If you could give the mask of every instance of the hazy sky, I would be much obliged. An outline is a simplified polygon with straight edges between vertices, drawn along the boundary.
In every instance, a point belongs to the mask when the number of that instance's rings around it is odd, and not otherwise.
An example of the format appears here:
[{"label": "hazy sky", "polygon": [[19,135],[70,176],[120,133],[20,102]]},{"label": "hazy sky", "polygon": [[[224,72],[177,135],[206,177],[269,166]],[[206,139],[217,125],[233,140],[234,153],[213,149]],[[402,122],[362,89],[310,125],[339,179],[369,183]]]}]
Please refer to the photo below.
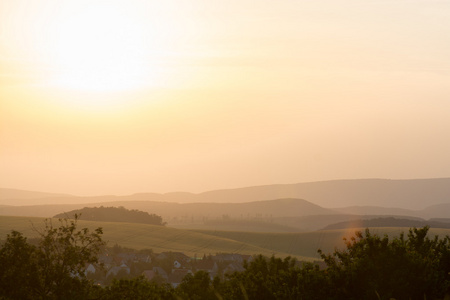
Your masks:
[{"label": "hazy sky", "polygon": [[242,0],[214,1],[208,0],[126,1],[0,0],[0,187],[86,195],[182,191],[199,192],[215,189],[278,183],[292,183],[321,180],[363,178],[422,178],[450,176],[450,1],[290,0]]}]

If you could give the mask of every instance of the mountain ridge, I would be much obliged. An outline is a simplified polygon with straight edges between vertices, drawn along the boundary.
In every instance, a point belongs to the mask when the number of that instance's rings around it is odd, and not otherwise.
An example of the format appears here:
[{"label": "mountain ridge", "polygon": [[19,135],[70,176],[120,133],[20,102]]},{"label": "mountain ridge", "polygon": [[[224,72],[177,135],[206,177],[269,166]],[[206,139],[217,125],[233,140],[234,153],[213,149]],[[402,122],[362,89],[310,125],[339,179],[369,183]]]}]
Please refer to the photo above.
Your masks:
[{"label": "mountain ridge", "polygon": [[321,181],[291,184],[280,184],[256,186],[231,189],[214,190],[201,193],[175,192],[162,194],[156,193],[139,193],[122,196],[107,195],[97,196],[78,196],[37,192],[40,196],[48,194],[45,198],[40,197],[24,198],[24,192],[20,198],[10,196],[11,189],[0,189],[0,205],[27,205],[56,203],[61,204],[77,204],[93,202],[105,202],[125,200],[143,200],[185,203],[206,203],[210,202],[221,203],[241,203],[255,201],[288,198],[304,199],[323,207],[373,206],[394,207],[405,209],[422,209],[431,205],[450,203],[450,178],[432,178],[430,179],[354,179]]},{"label": "mountain ridge", "polygon": [[34,216],[39,217],[50,217],[56,214],[85,207],[104,206],[111,206],[118,207],[123,206],[129,209],[136,209],[153,213],[167,217],[173,215],[188,215],[191,217],[220,218],[224,216],[233,217],[256,217],[259,215],[266,217],[270,216],[275,217],[280,216],[284,217],[320,214],[324,215],[339,213],[333,210],[321,207],[303,199],[276,199],[272,200],[255,201],[244,203],[182,203],[147,201],[117,201],[93,203],[53,205],[49,204],[45,205],[19,206],[0,206],[0,215]]}]

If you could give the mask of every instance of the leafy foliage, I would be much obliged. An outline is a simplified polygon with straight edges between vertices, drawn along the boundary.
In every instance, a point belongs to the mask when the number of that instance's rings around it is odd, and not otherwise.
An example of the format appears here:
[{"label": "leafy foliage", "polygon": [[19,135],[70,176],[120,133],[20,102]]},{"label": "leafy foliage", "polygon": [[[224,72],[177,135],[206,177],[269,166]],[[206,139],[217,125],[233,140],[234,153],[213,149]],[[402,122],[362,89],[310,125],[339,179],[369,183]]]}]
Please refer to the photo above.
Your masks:
[{"label": "leafy foliage", "polygon": [[[12,231],[7,237],[6,241],[0,250],[0,296],[12,299],[33,299],[36,278],[38,278],[37,252],[37,248],[29,244],[26,239],[20,232]],[[20,282],[21,288],[17,287]]]},{"label": "leafy foliage", "polygon": [[38,231],[40,239],[37,245],[30,245],[21,233],[14,231],[8,235],[6,241],[0,250],[0,263],[2,267],[0,273],[0,295],[13,299],[78,299],[86,297],[91,286],[88,282],[84,273],[85,265],[89,263],[97,263],[97,255],[100,249],[104,244],[101,237],[102,233],[101,227],[92,232],[85,228],[77,230],[77,215],[74,220],[59,219],[59,227],[54,226],[52,220],[46,220],[44,230]]},{"label": "leafy foliage", "polygon": [[442,298],[450,292],[450,240],[448,236],[442,239],[435,237],[431,240],[427,235],[429,228],[425,227],[421,229],[410,229],[406,239],[404,233],[390,241],[388,236],[381,237],[370,233],[367,228],[364,234],[357,231],[356,236],[346,241],[347,249],[340,251],[336,250],[332,255],[326,255],[320,251],[322,257],[328,266],[327,273],[338,299],[433,299]]},{"label": "leafy foliage", "polygon": [[312,263],[300,263],[292,258],[268,258],[261,255],[254,257],[253,261],[244,263],[244,271],[226,275],[212,279],[209,273],[202,271],[187,275],[176,289],[169,285],[146,280],[142,277],[115,280],[107,287],[99,287],[88,281],[82,272],[85,262],[96,262],[96,254],[102,245],[100,228],[91,233],[86,229],[76,230],[76,219],[72,221],[62,220],[60,227],[55,227],[48,220],[38,245],[31,245],[17,230],[10,233],[0,251],[0,299],[175,299],[201,300],[206,299],[239,300],[260,299],[264,300],[285,299],[337,300],[342,299],[398,299],[450,299],[450,238],[427,237],[429,227],[410,229],[408,234],[391,239],[386,235],[381,237],[368,231],[356,232],[355,236],[346,241],[346,250],[336,250],[331,254],[319,252],[325,263],[324,269]]},{"label": "leafy foliage", "polygon": [[326,299],[325,288],[326,279],[323,275],[318,266],[311,263],[307,263],[300,266],[298,262],[294,259],[289,257],[282,259],[273,257],[269,258],[258,255],[253,262],[244,265],[245,271],[237,274],[237,272],[227,276],[225,280],[216,286],[220,295],[224,299],[262,299],[266,300],[279,299]]},{"label": "leafy foliage", "polygon": [[150,282],[146,280],[142,277],[138,277],[133,279],[128,279],[114,280],[110,286],[108,286],[103,290],[98,290],[98,298],[105,300],[127,299],[138,300],[145,300],[149,299],[162,300],[166,300],[175,299],[172,288],[168,285],[158,284],[154,282]]},{"label": "leafy foliage", "polygon": [[55,215],[54,218],[63,218],[67,217],[72,218],[76,215],[79,216],[80,220],[100,221],[111,222],[116,222],[139,223],[157,225],[163,225],[167,224],[162,220],[162,217],[155,214],[150,214],[147,212],[136,210],[129,210],[123,207],[102,207],[86,207],[82,209],[70,211],[70,212]]},{"label": "leafy foliage", "polygon": [[293,259],[289,258],[281,259],[273,257],[269,259],[259,255],[254,261],[245,265],[245,272],[231,274],[225,281],[214,284],[222,299],[358,299],[437,299],[450,298],[450,238],[427,237],[428,227],[420,229],[412,228],[406,236],[402,234],[391,241],[387,235],[381,237],[372,233],[367,229],[364,234],[356,231],[355,236],[346,242],[346,250],[336,250],[331,254],[326,255],[318,250],[327,266],[321,270],[319,266],[308,263],[301,266]]},{"label": "leafy foliage", "polygon": [[211,285],[211,281],[210,276],[207,272],[203,271],[197,271],[194,275],[190,274],[186,275],[182,282],[179,286],[177,290],[177,294],[179,294],[182,299],[193,300],[212,299],[216,298],[215,294],[214,289]]}]

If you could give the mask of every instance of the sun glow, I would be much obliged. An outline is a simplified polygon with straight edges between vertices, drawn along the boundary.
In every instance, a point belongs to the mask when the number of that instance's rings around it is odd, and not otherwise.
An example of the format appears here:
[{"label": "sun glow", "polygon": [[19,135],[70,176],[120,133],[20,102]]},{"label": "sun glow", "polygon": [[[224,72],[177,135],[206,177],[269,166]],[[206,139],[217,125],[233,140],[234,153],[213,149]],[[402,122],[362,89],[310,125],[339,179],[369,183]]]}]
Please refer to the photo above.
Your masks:
[{"label": "sun glow", "polygon": [[119,7],[94,5],[62,22],[57,29],[54,41],[50,43],[54,54],[53,58],[57,71],[57,77],[53,83],[59,86],[75,89],[84,90],[107,91],[133,89],[150,84],[151,75],[156,73],[156,65],[152,66],[148,59],[152,41],[148,41],[148,37],[145,33],[145,27],[125,11],[121,11]]},{"label": "sun glow", "polygon": [[180,25],[180,19],[175,13],[175,7],[161,3],[137,0],[123,1],[81,1],[62,0],[57,2],[47,1],[16,8],[16,12],[12,11],[8,14],[15,17],[7,20],[10,28],[16,28],[11,33],[10,40],[16,43],[10,48],[19,55],[25,54],[30,62],[37,66],[39,71],[38,80],[40,85],[75,91],[109,92],[124,91],[133,91],[167,85],[168,78],[174,67],[170,62],[170,57],[177,53],[177,45],[180,39],[180,32],[186,29],[186,24]]}]

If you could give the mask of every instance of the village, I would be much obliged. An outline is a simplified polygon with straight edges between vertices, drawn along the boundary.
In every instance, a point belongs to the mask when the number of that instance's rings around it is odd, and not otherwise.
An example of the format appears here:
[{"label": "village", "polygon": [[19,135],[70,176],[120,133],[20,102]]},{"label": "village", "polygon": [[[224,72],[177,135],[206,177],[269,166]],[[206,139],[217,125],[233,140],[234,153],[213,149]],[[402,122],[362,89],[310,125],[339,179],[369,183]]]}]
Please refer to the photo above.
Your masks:
[{"label": "village", "polygon": [[219,253],[214,255],[208,254],[204,254],[200,257],[190,257],[181,252],[169,252],[155,253],[150,249],[136,250],[125,248],[116,245],[111,248],[105,248],[103,252],[99,255],[98,264],[87,264],[85,271],[86,276],[98,285],[110,285],[114,279],[128,279],[142,276],[147,280],[156,282],[161,284],[168,283],[175,289],[187,274],[193,274],[198,271],[203,271],[208,273],[211,280],[218,276],[222,278],[227,274],[244,271],[244,262],[250,263],[254,258],[250,255]]}]

